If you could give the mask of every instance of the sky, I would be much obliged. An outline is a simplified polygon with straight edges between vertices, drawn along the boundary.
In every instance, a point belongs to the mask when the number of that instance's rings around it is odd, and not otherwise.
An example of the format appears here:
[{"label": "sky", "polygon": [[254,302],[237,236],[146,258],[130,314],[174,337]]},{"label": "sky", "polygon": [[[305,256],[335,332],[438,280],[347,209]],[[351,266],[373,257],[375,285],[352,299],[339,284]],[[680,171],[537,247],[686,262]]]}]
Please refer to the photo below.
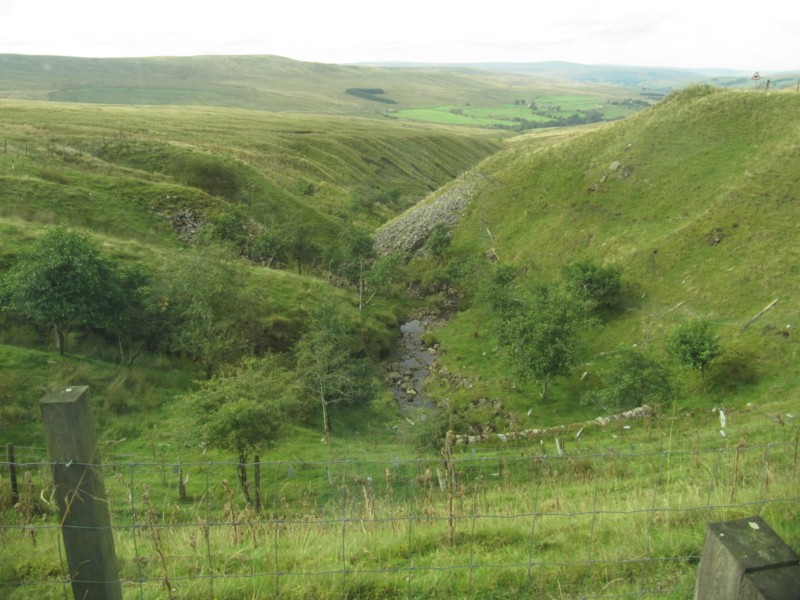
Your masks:
[{"label": "sky", "polygon": [[225,0],[221,2],[171,0],[0,0],[0,53],[97,57],[113,57],[269,54],[305,61],[332,63],[381,62],[389,61],[443,63],[568,61],[586,64],[610,64],[661,67],[722,68],[765,73],[800,69],[800,11],[791,1],[725,2],[718,0],[497,0],[482,1],[412,0],[385,2],[378,0]]}]

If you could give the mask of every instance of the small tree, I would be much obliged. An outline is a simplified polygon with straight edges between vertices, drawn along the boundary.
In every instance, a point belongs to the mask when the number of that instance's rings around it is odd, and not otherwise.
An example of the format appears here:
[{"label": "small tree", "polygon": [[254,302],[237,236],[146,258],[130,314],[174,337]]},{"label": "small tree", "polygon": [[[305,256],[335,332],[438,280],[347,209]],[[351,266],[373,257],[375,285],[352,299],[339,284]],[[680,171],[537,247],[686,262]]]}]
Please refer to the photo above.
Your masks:
[{"label": "small tree", "polygon": [[60,355],[64,353],[64,332],[68,326],[92,326],[101,328],[109,322],[111,312],[124,302],[134,298],[121,299],[120,294],[137,294],[136,288],[124,284],[114,264],[103,259],[96,248],[82,235],[62,226],[47,233],[36,242],[30,252],[22,257],[14,264],[2,283],[3,305],[18,309],[27,317],[39,323],[48,323],[53,326],[56,348]]},{"label": "small tree", "polygon": [[277,227],[273,227],[257,234],[250,240],[246,251],[249,258],[258,263],[268,266],[277,266],[286,263],[289,257],[289,242],[281,228]]},{"label": "small tree", "polygon": [[171,328],[167,333],[169,349],[186,354],[202,362],[208,376],[226,363],[234,364],[244,356],[254,351],[258,332],[258,317],[254,298],[248,297],[246,273],[238,268],[233,256],[218,248],[188,249],[174,254],[162,282],[161,292],[164,318]]},{"label": "small tree", "polygon": [[374,261],[366,275],[366,283],[372,293],[365,303],[369,302],[375,294],[389,290],[394,286],[403,280],[405,265],[405,256],[398,252],[381,257]]},{"label": "small tree", "polygon": [[296,215],[293,220],[280,228],[285,240],[285,247],[287,256],[296,262],[297,271],[300,275],[303,265],[309,271],[316,260],[320,258],[322,254],[320,247],[315,243],[311,229],[305,224],[301,215]]},{"label": "small tree", "polygon": [[115,337],[118,343],[120,352],[120,364],[131,365],[145,346],[156,341],[161,329],[161,323],[158,317],[159,310],[152,294],[150,280],[142,271],[135,267],[129,267],[120,271],[115,279],[109,282],[114,288],[111,298],[112,302],[108,307],[102,322],[102,328]]},{"label": "small tree", "polygon": [[686,322],[675,331],[672,337],[671,349],[673,354],[681,364],[698,369],[700,373],[704,394],[706,390],[705,373],[709,365],[722,354],[722,349],[716,336],[712,335],[709,324],[702,320],[692,320]]},{"label": "small tree", "polygon": [[607,308],[614,306],[619,300],[622,289],[621,270],[616,267],[604,267],[589,259],[583,259],[568,264],[562,268],[562,276],[569,290],[579,298],[591,303],[593,306]]},{"label": "small tree", "polygon": [[200,237],[220,243],[232,244],[240,254],[246,254],[253,240],[253,225],[251,220],[240,205],[230,205],[211,217],[201,232]]},{"label": "small tree", "polygon": [[212,448],[236,452],[238,460],[237,474],[246,500],[250,501],[246,466],[249,452],[268,445],[278,438],[286,425],[298,414],[301,408],[298,390],[289,371],[280,367],[275,357],[268,355],[262,359],[249,358],[244,360],[236,367],[222,371],[209,380],[202,382],[199,390],[184,397],[191,411],[196,416],[202,441]]},{"label": "small tree", "polygon": [[323,430],[326,440],[331,437],[330,406],[339,403],[355,403],[364,402],[373,395],[372,380],[368,364],[364,359],[353,357],[352,352],[354,344],[332,302],[324,301],[310,312],[308,323],[308,329],[297,344],[297,371],[304,385],[307,395],[319,402],[322,413]]},{"label": "small tree", "polygon": [[334,269],[345,278],[348,282],[357,288],[359,300],[359,311],[365,305],[366,279],[368,273],[375,260],[375,253],[372,239],[366,231],[351,225],[342,232],[343,239],[341,245],[336,248],[340,250],[339,256],[331,259],[331,263],[338,263]]},{"label": "small tree", "polygon": [[632,409],[647,404],[663,405],[674,397],[675,390],[669,370],[662,363],[638,350],[624,350],[618,354],[612,367],[602,375],[603,384],[600,388],[588,394],[588,400],[610,412]]},{"label": "small tree", "polygon": [[518,370],[523,377],[533,377],[542,381],[542,400],[548,400],[548,384],[554,377],[566,375],[574,365],[577,358],[579,345],[578,328],[578,319],[582,312],[580,303],[568,293],[555,287],[541,287],[535,294],[534,300],[511,312],[501,327],[501,338],[511,347]]}]

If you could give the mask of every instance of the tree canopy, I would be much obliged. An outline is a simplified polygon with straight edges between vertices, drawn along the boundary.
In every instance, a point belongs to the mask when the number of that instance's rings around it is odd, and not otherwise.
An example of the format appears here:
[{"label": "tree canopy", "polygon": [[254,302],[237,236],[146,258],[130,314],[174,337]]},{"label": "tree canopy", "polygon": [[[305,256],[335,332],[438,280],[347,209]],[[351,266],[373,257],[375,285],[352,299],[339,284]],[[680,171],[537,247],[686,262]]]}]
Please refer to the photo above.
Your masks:
[{"label": "tree canopy", "polygon": [[138,293],[144,279],[140,273],[121,273],[111,261],[104,259],[88,239],[74,231],[61,226],[46,233],[34,244],[30,252],[20,257],[13,265],[2,282],[3,306],[15,309],[36,322],[52,324],[58,353],[64,353],[64,330],[70,326],[91,326],[118,334],[127,327],[123,320],[131,315],[120,308],[130,308],[139,303]]},{"label": "tree canopy", "polygon": [[220,249],[208,248],[202,251],[195,249],[186,249],[171,256],[169,276],[160,290],[165,318],[169,326],[167,334],[169,349],[197,358],[204,365],[208,376],[225,364],[232,364],[255,351],[259,331],[254,299],[246,297],[248,288],[245,281],[246,273],[237,267],[234,258]]},{"label": "tree canopy", "polygon": [[717,337],[712,334],[708,322],[701,320],[690,320],[679,326],[673,334],[671,348],[673,354],[681,364],[695,368],[700,371],[703,390],[706,391],[705,374],[706,370],[711,363],[723,353]]},{"label": "tree canopy", "polygon": [[239,477],[245,496],[249,498],[245,466],[249,452],[268,446],[279,437],[286,424],[302,410],[299,392],[291,372],[281,367],[277,359],[271,355],[260,358],[247,358],[236,366],[223,370],[207,381],[202,382],[199,390],[185,397],[190,408],[197,418],[201,440],[212,448],[236,452],[239,460]]},{"label": "tree canopy", "polygon": [[589,400],[610,412],[635,408],[645,404],[656,405],[663,404],[673,398],[675,390],[669,370],[661,362],[637,349],[625,349],[617,354],[611,368],[601,374],[602,385],[588,395]]},{"label": "tree canopy", "polygon": [[501,326],[501,338],[509,345],[513,352],[513,358],[522,377],[534,377],[542,382],[542,397],[546,400],[548,396],[548,383],[554,377],[566,375],[573,366],[577,358],[579,345],[578,326],[578,319],[582,312],[582,306],[571,294],[555,286],[542,286],[536,292],[532,301],[527,303],[520,303],[514,308],[507,307],[506,317]]},{"label": "tree canopy", "polygon": [[573,294],[597,307],[610,308],[618,302],[622,291],[621,269],[612,266],[608,267],[600,265],[590,259],[581,259],[565,265],[562,270],[562,277],[568,288]]},{"label": "tree canopy", "polygon": [[297,371],[304,385],[307,395],[319,402],[322,412],[324,435],[328,438],[332,433],[330,418],[330,406],[339,403],[362,403],[371,398],[374,392],[372,378],[369,365],[366,359],[353,356],[351,351],[353,347],[352,337],[348,332],[334,305],[329,301],[323,301],[310,312],[308,323],[308,329],[298,342],[296,351],[297,363]]}]

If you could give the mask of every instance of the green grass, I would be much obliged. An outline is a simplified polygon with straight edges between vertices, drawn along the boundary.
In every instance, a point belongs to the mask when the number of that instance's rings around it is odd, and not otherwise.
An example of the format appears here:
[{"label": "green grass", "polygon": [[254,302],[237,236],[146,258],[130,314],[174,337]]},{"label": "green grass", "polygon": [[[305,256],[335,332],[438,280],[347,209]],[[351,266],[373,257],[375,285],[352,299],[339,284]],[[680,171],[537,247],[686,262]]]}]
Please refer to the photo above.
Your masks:
[{"label": "green grass", "polygon": [[[413,127],[364,119],[275,114],[207,108],[141,107],[101,107],[3,101],[0,158],[0,218],[17,219],[43,224],[63,223],[147,242],[175,243],[167,218],[176,211],[189,209],[204,219],[232,204],[241,205],[255,222],[268,225],[301,216],[324,248],[336,238],[335,219],[359,213],[357,219],[368,228],[378,225],[495,150],[499,141],[479,132],[467,134],[448,128]],[[201,188],[185,177],[186,165],[203,159],[216,162],[234,184],[227,193]]]},{"label": "green grass", "polygon": [[[252,512],[233,485],[235,465],[215,453],[203,455],[189,442],[145,446],[136,454],[119,454],[119,443],[103,445],[106,484],[115,532],[115,545],[127,597],[163,597],[163,578],[167,576],[178,597],[269,598],[277,593],[286,598],[336,598],[355,593],[361,597],[502,598],[514,589],[564,599],[603,592],[615,595],[642,593],[647,597],[691,598],[707,520],[725,520],[759,513],[792,546],[800,541],[796,518],[797,436],[762,418],[756,427],[750,409],[729,412],[728,438],[721,447],[716,415],[662,419],[587,430],[579,443],[568,441],[569,459],[546,457],[553,445],[550,439],[483,448],[476,457],[469,448],[455,447],[454,466],[458,483],[453,496],[440,489],[436,473],[441,459],[415,460],[382,445],[362,457],[306,440],[297,456],[275,451],[261,470],[263,513]],[[38,587],[5,590],[9,598],[25,597],[33,588],[45,599],[62,593],[57,531],[52,515],[27,521],[38,528],[23,536],[7,535],[2,581],[37,583]],[[189,497],[177,501],[177,464],[181,464]],[[13,529],[24,525],[26,514],[5,512],[4,519]],[[31,471],[37,487],[46,477],[46,469],[36,464]],[[151,535],[154,528],[161,534],[157,543]],[[131,529],[134,510],[138,527]]]},{"label": "green grass", "polygon": [[[798,383],[789,366],[797,355],[797,343],[792,332],[800,310],[792,292],[800,284],[796,268],[796,228],[784,224],[796,222],[797,147],[800,95],[785,93],[770,95],[740,92],[719,92],[696,96],[690,90],[650,110],[552,146],[539,146],[535,135],[519,139],[510,152],[498,154],[480,167],[484,177],[453,243],[452,255],[477,261],[489,247],[488,227],[502,263],[524,269],[519,295],[536,282],[556,280],[561,266],[580,256],[619,266],[630,287],[623,311],[585,331],[586,349],[573,374],[562,381],[551,406],[536,407],[537,390],[515,377],[493,331],[492,321],[478,302],[436,334],[447,349],[443,365],[479,380],[474,392],[458,391],[466,403],[482,395],[501,399],[520,420],[532,404],[537,423],[552,424],[563,414],[576,415],[587,408],[572,408],[617,349],[637,344],[665,356],[669,332],[686,318],[708,318],[729,354],[708,396],[701,394],[697,374],[678,370],[683,404],[689,407],[755,401],[776,387],[788,394]],[[780,301],[756,323],[744,330],[746,322],[774,299]],[[738,385],[725,385],[725,379],[745,371],[752,374]],[[724,233],[718,245],[707,241],[716,228]],[[589,384],[578,380],[587,371]]]},{"label": "green grass", "polygon": [[489,127],[506,126],[507,122],[495,117],[482,117],[455,107],[437,107],[435,108],[426,108],[408,109],[392,112],[390,116],[416,121],[444,124],[473,126],[480,127]]},{"label": "green grass", "polygon": [[[335,411],[333,443],[323,445],[316,416],[292,425],[285,439],[262,452],[265,513],[255,516],[230,485],[236,478],[232,455],[200,450],[193,420],[180,396],[193,389],[204,370],[181,357],[147,352],[129,369],[116,364],[117,347],[86,331],[72,331],[65,358],[51,352],[49,332],[9,314],[0,314],[0,394],[4,431],[12,432],[32,482],[25,498],[49,497],[36,401],[50,388],[79,383],[91,386],[114,525],[157,525],[163,535],[160,549],[146,526],[115,531],[127,597],[164,597],[165,574],[181,598],[289,598],[505,598],[514,593],[559,598],[607,594],[690,598],[706,522],[761,513],[791,546],[797,547],[797,357],[797,189],[800,95],[688,90],[624,121],[592,128],[537,132],[502,142],[484,131],[370,120],[201,108],[88,106],[3,102],[0,137],[9,141],[0,158],[0,269],[5,269],[48,225],[65,222],[86,231],[107,255],[165,273],[180,242],[159,213],[168,194],[203,212],[238,203],[258,217],[299,209],[315,223],[321,239],[335,240],[336,214],[358,190],[402,189],[404,201],[371,214],[351,212],[361,222],[376,224],[505,145],[476,169],[478,185],[466,218],[455,231],[449,256],[475,266],[473,279],[455,284],[476,292],[494,265],[485,260],[490,231],[501,263],[521,267],[520,296],[538,282],[555,280],[564,263],[581,256],[620,266],[629,289],[621,308],[584,330],[585,349],[573,373],[553,384],[550,402],[539,401],[539,383],[519,380],[480,298],[472,295],[434,336],[444,349],[438,363],[471,385],[432,380],[428,391],[450,410],[468,410],[473,424],[487,432],[564,425],[568,459],[556,459],[553,437],[454,449],[458,486],[451,498],[439,485],[440,454],[413,449],[416,427],[384,392],[367,409]],[[602,412],[579,401],[616,350],[636,344],[664,358],[671,329],[692,316],[710,320],[727,354],[709,369],[709,393],[703,394],[698,375],[672,364],[681,392],[655,419],[599,426],[585,423]],[[279,335],[296,335],[308,307],[324,294],[336,297],[370,356],[388,348],[399,319],[422,300],[385,298],[359,314],[352,289],[335,289],[318,277],[241,265],[255,291],[261,318]],[[10,508],[5,470],[0,476],[2,581],[38,584],[1,590],[9,597],[64,597],[63,570],[54,514]],[[232,199],[191,186],[177,166],[191,153],[214,156],[241,185]],[[410,265],[414,280],[430,280],[431,264],[420,259]],[[177,464],[189,476],[186,501],[177,500]],[[746,322],[777,297],[778,303],[748,328]],[[726,436],[720,435],[718,406],[728,413]],[[158,559],[159,549],[167,558],[167,574]]]},{"label": "green grass", "polygon": [[492,106],[449,105],[426,108],[411,108],[394,110],[387,114],[395,118],[400,118],[423,122],[480,127],[518,128],[520,122],[559,125],[558,119],[580,114],[580,111],[595,110],[600,112],[605,120],[613,120],[632,115],[639,107],[608,104],[604,103],[605,98],[601,96],[545,95],[532,98],[536,105],[535,111],[528,107],[526,103],[505,103]]}]

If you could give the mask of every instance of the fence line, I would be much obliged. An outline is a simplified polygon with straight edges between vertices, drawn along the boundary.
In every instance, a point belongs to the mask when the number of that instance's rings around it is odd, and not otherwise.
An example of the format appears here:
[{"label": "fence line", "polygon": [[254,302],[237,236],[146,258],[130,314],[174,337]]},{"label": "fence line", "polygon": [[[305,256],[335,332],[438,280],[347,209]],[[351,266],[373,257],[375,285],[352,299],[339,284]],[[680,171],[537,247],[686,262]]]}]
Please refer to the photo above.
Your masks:
[{"label": "fence line", "polygon": [[[800,539],[796,517],[800,500],[797,491],[797,438],[791,442],[690,451],[586,453],[561,457],[542,454],[452,457],[452,479],[448,479],[446,459],[298,461],[260,461],[265,486],[262,511],[255,511],[235,485],[237,462],[121,461],[112,456],[103,467],[125,598],[170,597],[337,598],[371,591],[371,597],[506,597],[510,591],[487,589],[502,582],[510,589],[562,598],[691,598],[706,522],[753,514],[766,515],[789,541]],[[15,462],[20,481],[17,507],[3,511],[0,529],[1,597],[65,598],[70,583],[61,547],[59,524],[50,509],[49,461]],[[178,479],[186,476],[187,500],[179,500]],[[0,501],[7,500],[8,486],[4,481]]]}]

